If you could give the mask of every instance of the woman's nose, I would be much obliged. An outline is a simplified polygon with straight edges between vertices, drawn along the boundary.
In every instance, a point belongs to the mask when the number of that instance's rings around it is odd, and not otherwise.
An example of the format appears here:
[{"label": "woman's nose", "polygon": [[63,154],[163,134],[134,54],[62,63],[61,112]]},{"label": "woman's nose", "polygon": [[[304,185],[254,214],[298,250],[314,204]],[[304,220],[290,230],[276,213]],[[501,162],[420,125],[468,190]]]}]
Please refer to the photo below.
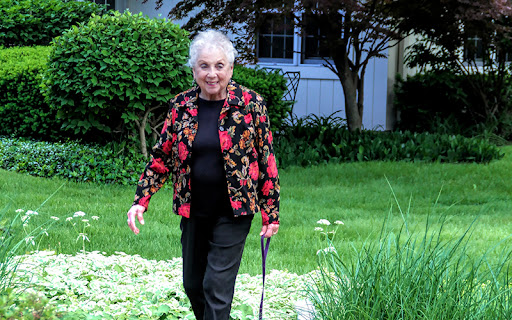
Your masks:
[{"label": "woman's nose", "polygon": [[213,69],[209,69],[207,73],[207,77],[210,78],[212,78],[216,76],[216,74],[214,70]]}]

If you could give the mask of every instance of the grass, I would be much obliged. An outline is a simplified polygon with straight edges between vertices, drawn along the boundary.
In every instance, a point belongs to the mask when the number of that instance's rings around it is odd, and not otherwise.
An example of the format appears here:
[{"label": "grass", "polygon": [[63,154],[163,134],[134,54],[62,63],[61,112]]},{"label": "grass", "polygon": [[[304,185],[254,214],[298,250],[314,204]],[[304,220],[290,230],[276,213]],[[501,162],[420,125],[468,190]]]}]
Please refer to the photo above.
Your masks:
[{"label": "grass", "polygon": [[[403,220],[396,203],[400,204],[403,215],[407,214],[408,228],[412,234],[423,231],[428,215],[435,225],[439,217],[447,215],[448,219],[444,223],[445,237],[459,238],[471,223],[477,218],[468,250],[469,254],[481,255],[493,244],[508,236],[512,229],[512,146],[502,148],[506,155],[503,159],[486,165],[392,162],[371,162],[324,165],[311,168],[293,167],[280,171],[282,189],[281,214],[281,230],[271,243],[266,269],[280,269],[303,274],[317,267],[316,253],[322,244],[318,235],[313,231],[319,219],[340,220],[346,223],[338,229],[335,244],[340,256],[351,257],[354,247],[359,248],[366,242],[377,241],[382,224],[392,208],[389,224],[398,231]],[[17,208],[39,211],[37,225],[55,216],[60,218],[39,244],[39,249],[49,249],[64,253],[74,253],[82,249],[82,241],[76,241],[78,234],[65,219],[78,211],[86,212],[88,218],[95,215],[101,218],[97,221],[90,221],[91,226],[85,229],[90,242],[85,242],[86,251],[99,250],[109,254],[119,251],[151,259],[164,260],[181,255],[179,218],[171,213],[171,189],[161,190],[152,200],[149,211],[145,216],[146,224],[138,236],[133,235],[126,225],[126,213],[132,202],[135,187],[73,183],[58,179],[43,179],[0,170],[0,208],[11,203],[13,217]],[[262,273],[258,233],[261,220],[258,216],[254,221],[247,243],[240,272],[254,274]]]}]

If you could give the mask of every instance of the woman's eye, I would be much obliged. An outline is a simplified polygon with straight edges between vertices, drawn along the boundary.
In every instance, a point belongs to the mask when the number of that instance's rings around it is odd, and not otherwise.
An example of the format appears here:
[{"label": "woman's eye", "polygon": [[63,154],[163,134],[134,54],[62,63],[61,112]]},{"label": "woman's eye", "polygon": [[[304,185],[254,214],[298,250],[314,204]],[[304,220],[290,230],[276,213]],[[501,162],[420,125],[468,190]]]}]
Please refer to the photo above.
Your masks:
[{"label": "woman's eye", "polygon": [[217,70],[218,68],[219,70],[223,68],[225,66],[222,64],[218,64],[217,66]]}]

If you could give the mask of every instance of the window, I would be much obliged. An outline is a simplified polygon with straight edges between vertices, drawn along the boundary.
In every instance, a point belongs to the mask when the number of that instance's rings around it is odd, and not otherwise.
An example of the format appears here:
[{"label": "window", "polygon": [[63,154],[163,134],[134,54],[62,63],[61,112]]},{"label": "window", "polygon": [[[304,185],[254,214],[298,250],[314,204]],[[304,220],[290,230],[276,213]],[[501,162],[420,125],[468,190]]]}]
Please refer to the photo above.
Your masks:
[{"label": "window", "polygon": [[325,38],[323,30],[330,30],[326,20],[323,21],[316,16],[310,15],[312,16],[304,16],[303,19],[307,20],[307,27],[305,31],[305,36],[302,42],[302,63],[320,63],[323,61],[323,57],[329,57],[328,49],[322,44]]},{"label": "window", "polygon": [[[329,26],[323,21],[317,18],[310,23],[304,33],[304,36],[300,36],[298,31],[295,26],[291,17],[280,13],[267,13],[259,30],[257,38],[256,50],[257,56],[259,61],[265,63],[283,63],[288,64],[297,63],[316,63],[321,64],[324,57],[329,57],[328,50],[322,44],[324,36],[322,36],[323,30],[329,30]],[[294,51],[294,48],[300,48],[298,52]]]},{"label": "window", "polygon": [[293,59],[294,29],[291,18],[285,15],[274,13],[265,15],[265,19],[259,31],[257,43],[257,51],[258,57],[262,62],[269,61],[276,62],[291,63]]},{"label": "window", "polygon": [[[467,60],[472,60],[478,63],[482,63],[486,57],[495,60],[503,59],[502,63],[503,62],[512,62],[512,49],[508,48],[500,49],[496,50],[496,48],[492,47],[490,48],[485,46],[484,41],[479,37],[471,37],[467,39],[464,45],[464,58]],[[504,55],[501,58],[500,53],[504,51]]]},{"label": "window", "polygon": [[483,61],[484,56],[484,52],[483,43],[482,39],[478,37],[471,37],[473,38],[468,38],[464,45],[464,56],[466,60]]}]

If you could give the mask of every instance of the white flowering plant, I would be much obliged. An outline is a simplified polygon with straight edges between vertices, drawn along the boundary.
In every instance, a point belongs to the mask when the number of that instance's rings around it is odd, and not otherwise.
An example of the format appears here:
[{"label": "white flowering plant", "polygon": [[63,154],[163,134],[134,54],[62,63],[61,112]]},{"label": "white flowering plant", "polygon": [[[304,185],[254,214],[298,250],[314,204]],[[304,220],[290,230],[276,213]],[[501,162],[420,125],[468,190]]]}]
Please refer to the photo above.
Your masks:
[{"label": "white flowering plant", "polygon": [[91,216],[91,219],[86,219],[86,213],[82,211],[77,211],[71,216],[65,219],[70,223],[75,231],[76,231],[78,235],[76,239],[76,243],[81,239],[82,249],[83,254],[86,252],[85,247],[85,242],[91,242],[86,231],[87,228],[91,227],[90,221],[92,220],[94,221],[99,220],[99,216]]},{"label": "white flowering plant", "polygon": [[314,230],[320,234],[323,240],[330,239],[328,240],[333,241],[339,227],[345,224],[341,220],[337,220],[333,223],[326,219],[321,219],[317,221],[317,224],[322,226],[317,226]]}]

